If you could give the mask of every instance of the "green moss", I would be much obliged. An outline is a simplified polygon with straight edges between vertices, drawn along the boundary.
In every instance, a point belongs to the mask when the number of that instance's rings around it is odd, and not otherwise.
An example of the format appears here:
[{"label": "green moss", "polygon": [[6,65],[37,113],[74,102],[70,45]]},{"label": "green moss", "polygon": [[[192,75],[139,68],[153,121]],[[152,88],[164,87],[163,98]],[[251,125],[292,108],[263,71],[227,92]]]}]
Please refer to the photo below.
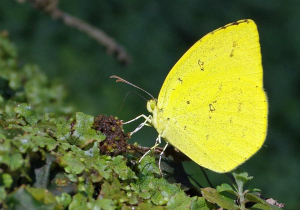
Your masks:
[{"label": "green moss", "polygon": [[128,135],[124,134],[122,127],[122,122],[115,117],[100,116],[94,117],[81,112],[74,113],[73,108],[65,104],[64,100],[65,92],[62,85],[49,82],[38,66],[30,64],[18,68],[16,48],[9,42],[7,38],[0,34],[0,175],[0,208],[17,209],[103,209],[108,210],[121,209],[213,209],[217,206],[234,209],[240,207],[232,199],[221,194],[225,192],[230,192],[239,199],[243,198],[243,206],[246,201],[255,202],[266,209],[275,209],[253,193],[241,190],[250,178],[246,174],[240,173],[235,175],[237,186],[233,187],[226,185],[221,185],[218,189],[202,188],[202,197],[199,193],[194,196],[190,196],[182,189],[180,184],[172,183],[161,177],[156,160],[149,154],[139,163],[134,150],[138,145],[127,145]]}]

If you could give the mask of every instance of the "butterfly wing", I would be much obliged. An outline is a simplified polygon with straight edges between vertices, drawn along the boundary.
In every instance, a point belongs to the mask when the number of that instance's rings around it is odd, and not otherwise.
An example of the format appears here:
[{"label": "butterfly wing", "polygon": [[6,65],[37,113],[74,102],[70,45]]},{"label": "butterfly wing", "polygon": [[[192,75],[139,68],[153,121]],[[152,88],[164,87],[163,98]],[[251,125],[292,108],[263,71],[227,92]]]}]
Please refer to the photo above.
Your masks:
[{"label": "butterfly wing", "polygon": [[163,138],[200,165],[217,172],[229,172],[248,159],[260,149],[265,139],[267,130],[267,115],[268,111],[267,100],[262,81],[263,76],[258,32],[255,23],[251,20],[241,20],[218,29],[206,35],[188,50],[172,69],[168,75],[163,85],[158,98],[156,113],[153,113],[153,124]]}]

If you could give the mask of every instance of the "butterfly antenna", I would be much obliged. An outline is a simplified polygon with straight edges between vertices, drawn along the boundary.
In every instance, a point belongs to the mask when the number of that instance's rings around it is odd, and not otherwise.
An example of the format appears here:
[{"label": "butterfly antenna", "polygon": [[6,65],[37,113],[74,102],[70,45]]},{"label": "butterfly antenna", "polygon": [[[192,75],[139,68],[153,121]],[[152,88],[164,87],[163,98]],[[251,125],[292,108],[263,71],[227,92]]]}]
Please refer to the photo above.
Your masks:
[{"label": "butterfly antenna", "polygon": [[130,92],[128,92],[125,96],[121,106],[117,112],[116,115],[118,115],[118,114],[124,105],[126,99]]},{"label": "butterfly antenna", "polygon": [[[117,112],[116,115],[120,112],[124,105],[125,101],[126,100],[128,96],[131,92],[128,92],[125,96],[121,106]],[[133,92],[142,98],[146,101],[147,101],[143,96],[135,92]]]},{"label": "butterfly antenna", "polygon": [[146,101],[147,101],[147,99],[141,95],[135,92],[134,93],[136,94]]},{"label": "butterfly antenna", "polygon": [[117,79],[116,82],[123,82],[132,86],[143,91],[147,94],[153,99],[155,98],[149,93],[143,89],[129,82],[118,76],[114,75],[113,75],[109,77],[112,78],[116,78]]}]

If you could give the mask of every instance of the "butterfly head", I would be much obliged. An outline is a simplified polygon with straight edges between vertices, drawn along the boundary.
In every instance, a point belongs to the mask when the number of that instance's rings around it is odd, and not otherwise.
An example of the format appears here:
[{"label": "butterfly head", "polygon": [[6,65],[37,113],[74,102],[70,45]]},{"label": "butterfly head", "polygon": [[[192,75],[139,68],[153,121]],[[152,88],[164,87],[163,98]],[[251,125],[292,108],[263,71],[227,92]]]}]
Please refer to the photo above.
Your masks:
[{"label": "butterfly head", "polygon": [[154,110],[157,105],[157,99],[154,98],[150,100],[147,102],[147,110],[151,113],[153,113]]}]

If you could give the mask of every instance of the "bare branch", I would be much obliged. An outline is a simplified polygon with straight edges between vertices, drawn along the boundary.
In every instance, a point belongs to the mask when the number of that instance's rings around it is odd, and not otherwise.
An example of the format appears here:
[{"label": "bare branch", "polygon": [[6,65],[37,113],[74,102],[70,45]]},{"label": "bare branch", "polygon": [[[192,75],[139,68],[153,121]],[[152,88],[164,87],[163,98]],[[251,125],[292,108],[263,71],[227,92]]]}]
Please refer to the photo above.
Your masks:
[{"label": "bare branch", "polygon": [[117,57],[118,61],[125,65],[126,65],[132,61],[130,57],[122,46],[117,44],[114,39],[107,35],[104,31],[89,24],[69,14],[64,12],[57,8],[57,4],[58,0],[28,0],[32,5],[34,7],[48,14],[52,17],[61,21],[66,25],[75,28],[80,31],[85,33],[94,39],[106,48],[108,53]]}]

